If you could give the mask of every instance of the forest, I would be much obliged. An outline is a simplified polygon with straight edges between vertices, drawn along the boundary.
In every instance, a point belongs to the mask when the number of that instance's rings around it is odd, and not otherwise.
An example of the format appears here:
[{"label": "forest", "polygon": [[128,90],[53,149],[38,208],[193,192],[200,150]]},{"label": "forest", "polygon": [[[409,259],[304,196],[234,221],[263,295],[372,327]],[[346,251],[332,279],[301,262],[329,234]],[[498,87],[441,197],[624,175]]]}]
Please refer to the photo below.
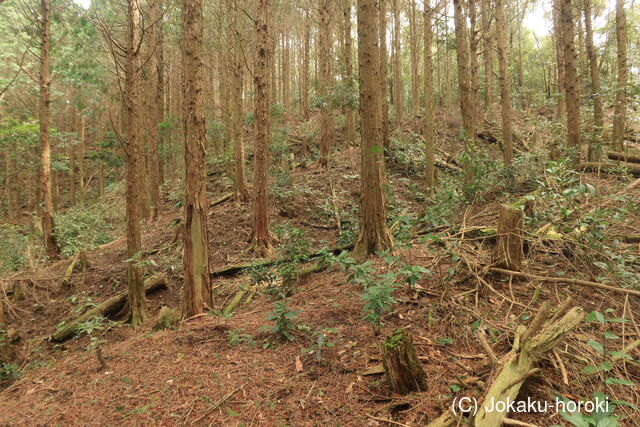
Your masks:
[{"label": "forest", "polygon": [[393,426],[564,426],[587,427],[640,426],[640,5],[631,0],[0,0],[0,425]]}]

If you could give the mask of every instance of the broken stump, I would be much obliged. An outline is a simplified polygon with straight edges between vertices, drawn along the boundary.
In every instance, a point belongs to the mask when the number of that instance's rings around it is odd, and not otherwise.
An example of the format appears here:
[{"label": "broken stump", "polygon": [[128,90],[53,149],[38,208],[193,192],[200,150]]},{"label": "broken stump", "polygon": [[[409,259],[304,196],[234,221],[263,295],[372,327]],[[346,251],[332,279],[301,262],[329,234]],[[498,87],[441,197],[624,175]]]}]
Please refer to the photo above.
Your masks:
[{"label": "broken stump", "polygon": [[386,380],[390,388],[395,392],[401,394],[407,394],[414,391],[427,391],[426,375],[416,355],[410,333],[403,328],[399,328],[382,342],[382,361],[385,373]]},{"label": "broken stump", "polygon": [[503,205],[499,214],[496,245],[493,252],[493,261],[497,267],[520,271],[524,257],[524,236],[523,230],[524,216],[522,210],[507,205]]}]

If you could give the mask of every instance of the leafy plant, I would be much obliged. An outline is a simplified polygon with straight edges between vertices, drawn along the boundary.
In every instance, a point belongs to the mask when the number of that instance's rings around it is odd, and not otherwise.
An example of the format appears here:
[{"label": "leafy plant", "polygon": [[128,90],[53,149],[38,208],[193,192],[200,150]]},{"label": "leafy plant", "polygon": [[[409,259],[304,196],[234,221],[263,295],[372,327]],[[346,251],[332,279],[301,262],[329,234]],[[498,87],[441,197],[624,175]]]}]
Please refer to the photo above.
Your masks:
[{"label": "leafy plant", "polygon": [[[575,412],[560,411],[560,416],[572,425],[576,427],[616,427],[620,425],[617,417],[614,413],[617,406],[614,402],[610,402],[607,396],[600,392],[596,392],[593,397],[594,409],[590,414],[583,414],[576,408]],[[558,399],[560,405],[568,409],[573,406],[571,401],[564,397]]]},{"label": "leafy plant", "polygon": [[247,344],[252,347],[256,345],[252,335],[244,333],[244,329],[232,329],[227,331],[226,332],[228,345],[234,346],[240,344]]},{"label": "leafy plant", "polygon": [[292,319],[294,319],[300,312],[300,310],[293,311],[288,308],[285,300],[276,301],[274,311],[269,314],[266,319],[274,323],[271,331],[275,334],[290,341],[294,340],[294,338],[290,331],[295,330],[295,325]]},{"label": "leafy plant", "polygon": [[14,380],[19,378],[22,376],[22,372],[20,368],[14,364],[6,363],[2,363],[0,366],[0,384],[10,380]]}]

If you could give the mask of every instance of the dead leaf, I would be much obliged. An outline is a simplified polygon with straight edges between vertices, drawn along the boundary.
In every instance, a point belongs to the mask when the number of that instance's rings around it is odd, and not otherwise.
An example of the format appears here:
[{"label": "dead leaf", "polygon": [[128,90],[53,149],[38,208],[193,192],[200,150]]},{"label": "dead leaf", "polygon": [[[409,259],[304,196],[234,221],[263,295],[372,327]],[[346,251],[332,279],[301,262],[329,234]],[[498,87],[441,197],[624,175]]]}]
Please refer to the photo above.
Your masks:
[{"label": "dead leaf", "polygon": [[384,373],[384,368],[382,364],[383,363],[380,363],[368,369],[363,372],[359,373],[359,375],[364,376],[382,374]]},{"label": "dead leaf", "polygon": [[302,372],[303,370],[303,364],[299,355],[295,357],[295,367],[297,372]]}]

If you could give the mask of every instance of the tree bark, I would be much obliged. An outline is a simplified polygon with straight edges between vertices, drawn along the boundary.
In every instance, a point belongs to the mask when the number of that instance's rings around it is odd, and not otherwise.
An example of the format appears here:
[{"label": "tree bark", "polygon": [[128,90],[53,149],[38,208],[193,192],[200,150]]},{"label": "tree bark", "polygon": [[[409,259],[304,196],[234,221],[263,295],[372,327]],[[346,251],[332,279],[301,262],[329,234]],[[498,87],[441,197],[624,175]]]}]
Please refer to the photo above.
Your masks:
[{"label": "tree bark", "polygon": [[486,0],[481,2],[481,24],[483,28],[483,49],[484,75],[484,104],[486,110],[493,104],[493,47],[492,38],[490,33],[491,27],[491,13],[490,6],[492,2]]},{"label": "tree bark", "polygon": [[375,5],[369,0],[358,0],[357,6],[358,24],[358,48],[360,91],[361,136],[361,175],[359,235],[354,250],[354,256],[361,257],[391,248],[392,244],[392,238],[386,223],[386,213],[384,192],[382,187],[383,177],[383,145],[381,124],[380,73],[380,50],[378,46],[378,28],[379,22]]},{"label": "tree bark", "polygon": [[183,64],[183,98],[185,102],[184,132],[185,178],[185,222],[183,263],[184,271],[183,316],[190,317],[203,312],[205,303],[212,307],[208,253],[208,242],[205,151],[206,137],[203,92],[203,69],[202,54],[203,32],[203,0],[184,0],[184,7],[182,16],[183,28],[182,58]]},{"label": "tree bark", "polygon": [[435,112],[433,84],[432,45],[433,35],[432,12],[430,1],[425,1],[424,5],[425,9],[423,13],[424,23],[424,86],[425,114],[423,135],[425,142],[425,173],[426,187],[429,189],[435,187],[435,144],[436,140],[435,125]]},{"label": "tree bark", "polygon": [[157,50],[160,46],[159,39],[160,27],[162,26],[161,13],[159,10],[161,0],[151,0],[149,10],[149,17],[152,23],[149,28],[149,52],[154,52],[149,65],[148,90],[147,99],[155,99],[155,105],[146,112],[148,119],[148,146],[149,150],[148,154],[149,190],[151,210],[151,219],[157,219],[160,208],[160,171],[158,125],[163,114],[159,110],[162,108],[160,87],[160,81],[161,77],[158,76],[162,64],[158,62],[160,58]]},{"label": "tree bark", "polygon": [[622,151],[624,147],[624,140],[626,117],[626,100],[628,68],[627,51],[627,31],[626,14],[623,0],[616,0],[616,29],[617,51],[617,69],[616,92],[614,116],[613,123],[612,142],[615,149]]},{"label": "tree bark", "polygon": [[[350,93],[354,89],[352,60],[351,9],[351,4],[352,0],[343,0],[344,40],[344,78]],[[348,146],[355,145],[355,127],[354,112],[351,105],[347,105],[345,109],[346,135],[346,141]]]},{"label": "tree bark", "polygon": [[471,110],[471,115],[475,124],[479,119],[479,75],[478,46],[480,40],[478,36],[477,21],[477,9],[476,0],[467,0],[467,6],[470,26],[469,31],[469,106]]},{"label": "tree bark", "polygon": [[254,187],[253,216],[253,225],[251,239],[253,252],[259,257],[269,257],[272,252],[271,238],[268,228],[269,221],[268,208],[268,193],[267,188],[268,184],[267,173],[268,168],[269,118],[268,69],[270,59],[269,32],[268,19],[271,9],[271,0],[258,0],[257,15],[255,23],[257,41],[256,68],[254,74],[255,102]]},{"label": "tree bark", "polygon": [[506,22],[504,4],[504,0],[495,0],[496,37],[497,41],[499,69],[500,91],[501,97],[503,142],[504,160],[506,165],[511,165],[513,158],[512,128],[511,109],[511,96],[508,69],[508,58],[506,34]]},{"label": "tree bark", "polygon": [[475,138],[475,127],[470,100],[469,63],[469,58],[466,39],[466,30],[465,19],[463,13],[463,0],[454,0],[454,18],[456,46],[459,99],[463,123],[464,132],[467,139],[472,140]]},{"label": "tree bark", "polygon": [[415,0],[409,0],[409,21],[410,43],[411,65],[411,114],[415,115],[421,104],[419,96],[419,74],[418,70],[419,56],[418,30],[417,13]]},{"label": "tree bark", "polygon": [[386,338],[381,347],[382,361],[385,372],[385,378],[392,391],[399,394],[406,394],[416,391],[426,391],[428,388],[425,373],[420,362],[417,357],[410,333],[401,327],[400,329],[395,330],[393,334]]},{"label": "tree bark", "polygon": [[594,105],[594,132],[596,136],[601,135],[603,124],[603,106],[600,85],[600,76],[593,38],[592,19],[591,0],[584,0],[584,14],[586,34],[586,46],[589,62],[591,81],[591,94]]},{"label": "tree bark", "polygon": [[553,0],[553,12],[554,34],[556,57],[556,85],[557,107],[556,115],[559,120],[564,117],[565,110],[564,97],[565,77],[565,73],[563,44],[561,22],[560,16],[561,14],[561,0]]},{"label": "tree bark", "polygon": [[53,213],[54,215],[51,179],[51,147],[49,133],[50,111],[50,88],[51,84],[50,69],[50,34],[51,4],[50,0],[41,0],[41,29],[40,73],[39,128],[40,150],[40,197],[42,204],[40,217],[45,248],[50,259],[56,258],[58,254],[56,239],[53,233],[54,223]]},{"label": "tree bark", "polygon": [[303,117],[305,121],[308,121],[310,117],[309,92],[309,81],[310,51],[311,26],[310,21],[309,11],[305,9],[304,26],[304,40],[301,85],[301,98]]},{"label": "tree bark", "polygon": [[142,151],[143,143],[140,124],[140,119],[142,115],[141,94],[140,58],[141,28],[141,9],[138,0],[128,0],[127,21],[127,34],[125,76],[125,92],[124,97],[126,140],[126,201],[127,235],[128,295],[126,310],[132,325],[134,329],[148,318],[141,267],[139,265],[139,257],[141,253],[141,232],[140,228],[141,208],[141,202],[140,191],[145,187],[140,185],[139,177],[142,164]]},{"label": "tree bark", "polygon": [[565,99],[567,119],[567,146],[574,150],[573,156],[579,161],[580,155],[581,140],[580,127],[580,106],[579,89],[577,77],[576,60],[576,53],[574,43],[575,28],[572,10],[571,0],[561,0],[561,24],[563,48],[564,59],[565,89]]},{"label": "tree bark", "polygon": [[328,159],[331,148],[333,144],[333,123],[331,107],[328,98],[328,88],[332,85],[331,66],[331,0],[322,0],[319,5],[319,52],[320,82],[318,94],[323,101],[323,105],[321,110],[320,137],[320,157],[319,162],[321,167],[325,169],[328,168]]},{"label": "tree bark", "polygon": [[[231,99],[232,107],[232,137],[234,145],[234,158],[235,162],[234,181],[234,194],[237,205],[248,200],[248,196],[247,183],[244,169],[245,161],[244,143],[243,139],[244,121],[243,98],[244,62],[242,51],[243,47],[243,40],[240,32],[244,16],[239,8],[237,4],[233,6],[235,34],[234,40],[235,44],[232,54],[233,60],[233,95]],[[290,105],[285,105],[285,111],[289,111]]]},{"label": "tree bark", "polygon": [[392,0],[393,24],[393,90],[393,103],[395,111],[396,121],[399,123],[403,121],[404,108],[403,107],[403,95],[402,72],[401,48],[400,17],[400,13],[399,0]]},{"label": "tree bark", "polygon": [[[389,99],[388,76],[388,66],[387,35],[387,0],[378,0],[378,6],[379,10],[378,14],[379,42],[379,68],[380,66],[379,74],[380,90],[382,102],[381,112],[382,128],[381,126],[383,145],[385,148],[389,146]],[[362,129],[362,121],[361,126]]]},{"label": "tree bark", "polygon": [[[502,268],[519,271],[521,269],[524,256],[523,248],[524,246],[524,232],[523,228],[524,218],[523,211],[517,207],[503,205],[500,211],[497,230],[497,240],[493,255],[493,259],[496,266]],[[499,4],[505,0],[496,0],[496,15],[498,12],[498,7],[505,7]]]}]

